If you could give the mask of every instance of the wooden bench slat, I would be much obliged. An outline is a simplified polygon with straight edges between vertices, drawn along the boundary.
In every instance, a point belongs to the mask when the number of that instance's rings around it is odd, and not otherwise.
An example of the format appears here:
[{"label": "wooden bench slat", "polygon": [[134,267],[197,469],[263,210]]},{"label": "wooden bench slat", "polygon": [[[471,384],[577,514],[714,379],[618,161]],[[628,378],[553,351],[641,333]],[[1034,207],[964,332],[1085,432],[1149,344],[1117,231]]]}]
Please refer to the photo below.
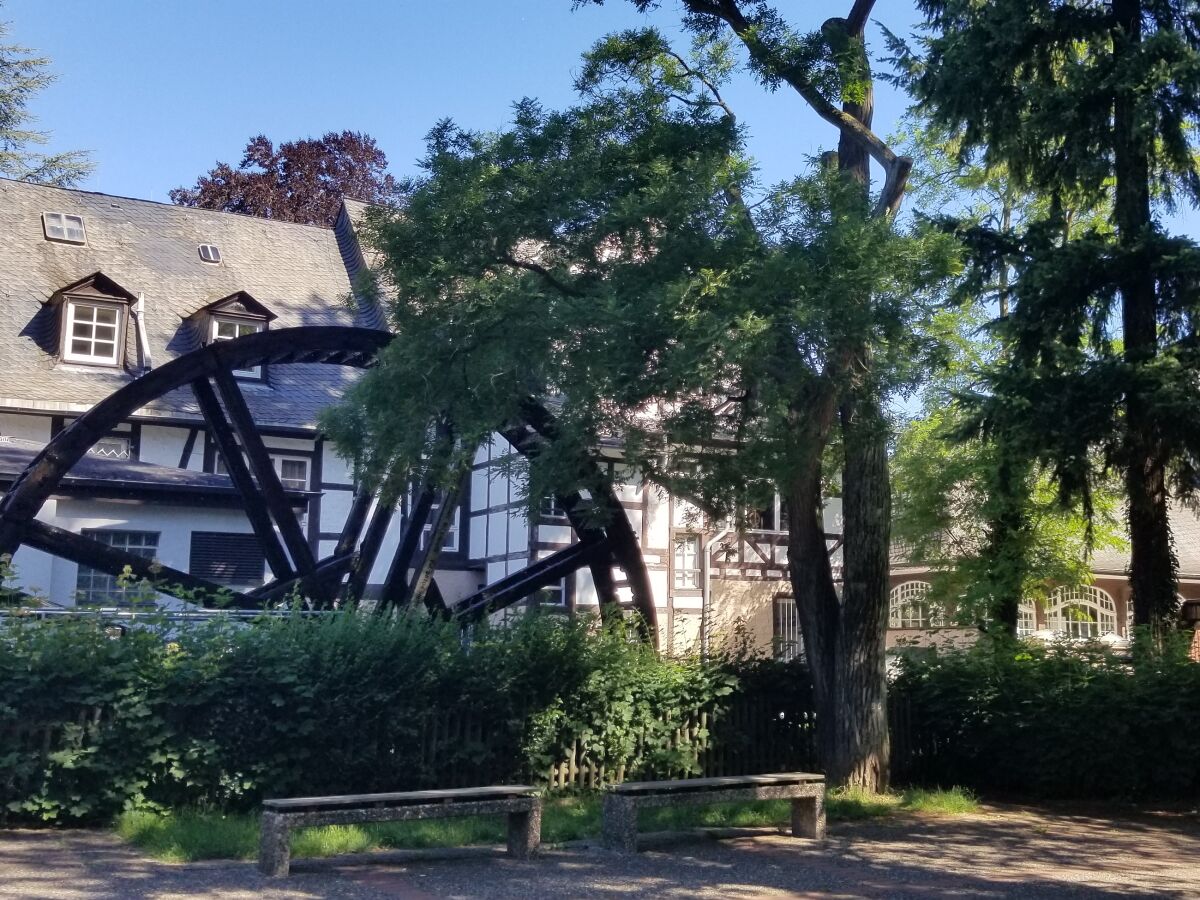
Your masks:
[{"label": "wooden bench slat", "polygon": [[710,790],[716,788],[725,788],[814,783],[824,782],[824,776],[816,773],[774,773],[744,776],[727,776],[691,779],[639,782],[628,782],[610,787],[610,791],[621,794],[666,793],[675,793]]},{"label": "wooden bench slat", "polygon": [[513,785],[452,789],[445,789],[371,794],[263,800],[263,808],[279,811],[296,811],[351,806],[390,805],[413,805],[435,801],[474,800],[529,796],[538,794],[538,788],[526,785]]}]

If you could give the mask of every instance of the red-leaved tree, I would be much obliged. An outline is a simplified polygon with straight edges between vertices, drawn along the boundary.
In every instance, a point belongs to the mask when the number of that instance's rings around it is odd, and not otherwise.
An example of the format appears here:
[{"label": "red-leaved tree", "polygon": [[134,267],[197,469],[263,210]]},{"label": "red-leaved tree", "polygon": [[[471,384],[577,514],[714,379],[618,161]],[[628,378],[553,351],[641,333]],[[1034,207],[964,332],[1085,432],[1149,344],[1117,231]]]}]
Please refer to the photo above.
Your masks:
[{"label": "red-leaved tree", "polygon": [[371,203],[385,203],[396,196],[399,185],[387,171],[387,158],[371,136],[355,131],[329,132],[319,139],[301,139],[276,145],[262,134],[250,139],[237,169],[220,161],[191,188],[181,187],[169,191],[172,202],[179,205],[232,212],[305,224],[329,225],[333,222],[343,196]]}]

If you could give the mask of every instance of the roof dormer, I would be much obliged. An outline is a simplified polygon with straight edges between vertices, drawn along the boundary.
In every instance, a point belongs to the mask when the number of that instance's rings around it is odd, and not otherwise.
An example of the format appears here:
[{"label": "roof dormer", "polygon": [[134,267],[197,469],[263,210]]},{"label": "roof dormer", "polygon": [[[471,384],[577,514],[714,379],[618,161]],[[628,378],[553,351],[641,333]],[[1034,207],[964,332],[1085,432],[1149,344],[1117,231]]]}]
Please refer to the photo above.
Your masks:
[{"label": "roof dormer", "polygon": [[124,363],[126,333],[128,325],[130,307],[138,298],[100,271],[55,291],[46,304],[59,307],[59,356],[65,362],[108,367],[119,367]]},{"label": "roof dormer", "polygon": [[[231,340],[266,330],[277,316],[248,293],[244,291],[239,291],[204,306],[189,317],[197,326],[202,344],[207,345],[218,341]],[[260,365],[250,369],[233,371],[238,378],[263,380],[264,374]]]}]

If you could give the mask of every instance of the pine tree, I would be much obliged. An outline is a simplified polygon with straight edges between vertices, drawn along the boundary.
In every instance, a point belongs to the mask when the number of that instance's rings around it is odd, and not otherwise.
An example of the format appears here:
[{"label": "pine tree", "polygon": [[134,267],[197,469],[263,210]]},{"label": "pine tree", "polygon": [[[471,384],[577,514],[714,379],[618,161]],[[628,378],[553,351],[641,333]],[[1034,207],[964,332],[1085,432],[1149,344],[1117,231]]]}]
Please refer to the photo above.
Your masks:
[{"label": "pine tree", "polygon": [[50,60],[35,55],[27,48],[5,42],[9,29],[8,23],[0,22],[0,176],[17,180],[68,186],[76,184],[88,175],[93,167],[86,153],[79,151],[51,154],[42,153],[36,149],[48,143],[48,134],[31,127],[33,118],[27,107],[33,97],[54,81],[55,77],[49,70]]},{"label": "pine tree", "polygon": [[[1087,497],[1098,457],[1121,473],[1127,495],[1131,555],[1130,576],[1136,624],[1162,626],[1177,607],[1176,566],[1167,514],[1169,498],[1194,494],[1200,421],[1193,406],[1199,366],[1195,328],[1200,311],[1200,253],[1192,241],[1166,234],[1156,214],[1178,200],[1200,201],[1200,180],[1192,136],[1200,118],[1200,12],[1182,0],[1115,0],[1111,2],[918,0],[927,22],[916,53],[902,54],[909,84],[934,122],[962,136],[965,150],[982,150],[989,164],[1005,166],[1023,188],[1045,195],[1053,207],[1051,215],[1014,237],[982,242],[983,258],[1016,260],[1013,313],[1006,322],[1012,361],[995,375],[985,417],[993,426],[1021,430],[1052,463],[1063,490]],[[1063,211],[1073,201],[1112,208],[1112,229],[1076,228]]]}]

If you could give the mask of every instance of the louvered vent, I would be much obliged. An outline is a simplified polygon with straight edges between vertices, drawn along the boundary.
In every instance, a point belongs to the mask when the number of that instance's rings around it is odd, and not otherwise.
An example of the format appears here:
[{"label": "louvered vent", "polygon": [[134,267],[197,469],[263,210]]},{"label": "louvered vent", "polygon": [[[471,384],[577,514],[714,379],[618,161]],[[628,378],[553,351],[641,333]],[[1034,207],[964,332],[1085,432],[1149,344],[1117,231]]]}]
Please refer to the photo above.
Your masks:
[{"label": "louvered vent", "polygon": [[190,574],[219,583],[234,585],[255,585],[263,583],[265,559],[254,535],[216,532],[193,532],[191,536]]}]

